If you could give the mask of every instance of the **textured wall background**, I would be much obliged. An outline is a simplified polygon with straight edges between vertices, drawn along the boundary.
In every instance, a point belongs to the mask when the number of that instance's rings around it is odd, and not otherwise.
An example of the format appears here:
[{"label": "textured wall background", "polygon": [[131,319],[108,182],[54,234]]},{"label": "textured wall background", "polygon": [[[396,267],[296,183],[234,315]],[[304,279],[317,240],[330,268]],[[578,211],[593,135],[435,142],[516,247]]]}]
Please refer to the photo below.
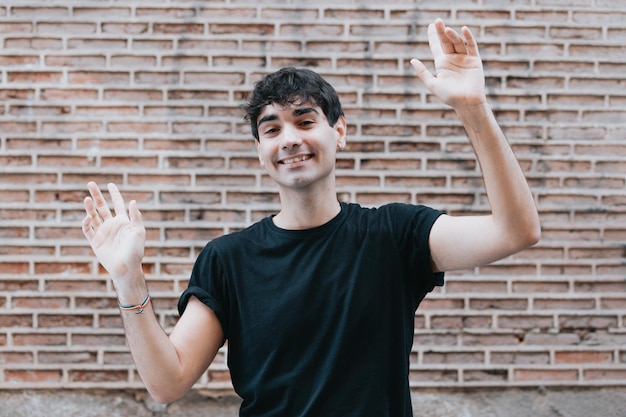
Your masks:
[{"label": "textured wall background", "polygon": [[[410,70],[409,58],[430,59],[425,26],[439,16],[455,28],[467,24],[476,34],[484,61],[491,103],[529,178],[542,218],[543,238],[536,247],[490,266],[447,274],[447,285],[426,299],[417,314],[411,381],[413,387],[490,388],[536,386],[599,387],[626,386],[626,78],[626,0],[609,0],[341,1],[4,1],[0,10],[0,389],[111,389],[142,388],[124,342],[115,293],[79,230],[87,180],[118,183],[127,198],[137,199],[149,229],[145,268],[161,324],[169,330],[178,318],[175,307],[198,251],[212,238],[243,227],[278,209],[276,190],[259,166],[252,139],[238,107],[256,79],[284,65],[307,66],[323,74],[340,92],[350,125],[348,147],[338,158],[340,198],[370,206],[393,201],[427,204],[454,213],[483,213],[488,207],[477,163],[454,112],[431,97]],[[219,392],[230,387],[223,350],[197,387]]]}]

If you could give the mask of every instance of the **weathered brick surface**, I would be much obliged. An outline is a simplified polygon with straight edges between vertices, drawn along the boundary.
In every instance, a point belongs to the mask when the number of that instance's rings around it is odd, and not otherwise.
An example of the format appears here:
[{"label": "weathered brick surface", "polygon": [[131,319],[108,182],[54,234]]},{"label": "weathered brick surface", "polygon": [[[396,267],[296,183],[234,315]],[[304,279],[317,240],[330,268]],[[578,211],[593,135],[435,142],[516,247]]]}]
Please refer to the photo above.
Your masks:
[{"label": "weathered brick surface", "polygon": [[[527,174],[541,214],[544,233],[538,246],[489,266],[447,274],[447,286],[431,295],[417,312],[411,371],[412,387],[616,386],[626,384],[626,267],[624,261],[626,234],[626,161],[625,2],[616,1],[566,0],[497,2],[407,1],[380,2],[322,1],[309,6],[298,2],[80,1],[54,2],[27,0],[0,4],[0,388],[142,388],[125,345],[113,289],[79,231],[86,181],[117,182],[125,195],[138,201],[149,230],[145,269],[161,325],[170,330],[176,320],[176,299],[185,286],[194,258],[207,240],[250,224],[278,208],[276,189],[259,165],[251,136],[238,107],[257,78],[284,65],[314,67],[335,85],[343,100],[350,127],[347,150],[339,155],[339,197],[371,206],[392,201],[428,204],[455,214],[483,213],[489,208],[476,161],[456,116],[432,97],[411,72],[408,61],[414,56],[432,62],[426,39],[426,24],[439,16],[455,27],[468,24],[479,38],[492,105]],[[224,349],[197,385],[214,391],[230,388]]]}]

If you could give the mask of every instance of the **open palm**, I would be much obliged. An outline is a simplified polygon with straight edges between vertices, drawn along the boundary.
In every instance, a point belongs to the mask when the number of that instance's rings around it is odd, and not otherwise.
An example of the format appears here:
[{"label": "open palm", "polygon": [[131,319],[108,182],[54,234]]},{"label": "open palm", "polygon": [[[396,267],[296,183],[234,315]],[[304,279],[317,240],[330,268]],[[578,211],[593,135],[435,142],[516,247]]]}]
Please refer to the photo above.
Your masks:
[{"label": "open palm", "polygon": [[485,101],[485,88],[484,73],[476,42],[470,30],[466,27],[462,27],[463,38],[454,30],[446,26],[440,18],[435,23],[430,25],[428,29],[429,45],[433,54],[436,74],[432,74],[421,61],[414,59],[410,61],[418,76],[431,92],[445,103],[455,108],[460,106],[480,104]]},{"label": "open palm", "polygon": [[102,194],[95,183],[91,182],[87,185],[91,195],[85,198],[84,203],[86,214],[82,224],[83,232],[99,261],[112,277],[114,281],[128,277],[131,272],[140,270],[144,253],[146,232],[138,209],[134,200],[129,203],[129,215],[127,214],[124,201],[116,186],[110,183],[108,187],[115,211],[115,216],[113,216]]}]

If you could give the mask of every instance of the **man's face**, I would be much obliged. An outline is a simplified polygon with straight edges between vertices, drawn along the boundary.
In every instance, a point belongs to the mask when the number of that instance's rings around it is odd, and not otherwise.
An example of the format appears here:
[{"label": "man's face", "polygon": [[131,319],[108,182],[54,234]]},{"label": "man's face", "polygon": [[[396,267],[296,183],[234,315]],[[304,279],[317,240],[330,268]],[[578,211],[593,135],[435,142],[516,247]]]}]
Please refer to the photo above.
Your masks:
[{"label": "man's face", "polygon": [[266,106],[259,116],[257,124],[259,133],[257,148],[260,162],[267,170],[269,175],[282,187],[298,189],[303,189],[312,185],[322,183],[330,179],[334,180],[334,173],[337,149],[342,149],[345,145],[345,120],[342,116],[334,126],[330,126],[322,110],[317,106],[310,103],[281,107],[274,104]]}]

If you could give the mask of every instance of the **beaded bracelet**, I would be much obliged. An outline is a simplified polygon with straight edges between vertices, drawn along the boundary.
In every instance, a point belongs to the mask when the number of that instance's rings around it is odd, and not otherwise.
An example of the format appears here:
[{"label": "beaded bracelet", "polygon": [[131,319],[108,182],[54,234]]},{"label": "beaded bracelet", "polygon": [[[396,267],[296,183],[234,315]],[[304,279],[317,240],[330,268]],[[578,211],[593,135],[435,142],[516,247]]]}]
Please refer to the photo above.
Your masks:
[{"label": "beaded bracelet", "polygon": [[125,311],[127,311],[136,310],[135,314],[141,314],[149,303],[150,303],[151,298],[149,292],[146,297],[142,302],[141,304],[135,305],[129,305],[127,306],[119,304],[118,303],[120,310]]}]

